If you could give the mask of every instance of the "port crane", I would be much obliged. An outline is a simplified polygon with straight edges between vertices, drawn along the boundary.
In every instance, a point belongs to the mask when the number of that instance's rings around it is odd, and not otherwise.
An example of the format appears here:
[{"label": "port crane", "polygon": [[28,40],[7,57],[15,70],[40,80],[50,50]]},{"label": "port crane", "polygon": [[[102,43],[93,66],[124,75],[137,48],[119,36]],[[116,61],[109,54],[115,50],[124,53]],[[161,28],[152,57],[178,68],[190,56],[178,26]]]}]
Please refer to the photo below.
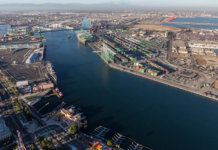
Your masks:
[{"label": "port crane", "polygon": [[39,25],[39,32],[41,41],[41,43],[44,37],[42,33],[42,31]]}]

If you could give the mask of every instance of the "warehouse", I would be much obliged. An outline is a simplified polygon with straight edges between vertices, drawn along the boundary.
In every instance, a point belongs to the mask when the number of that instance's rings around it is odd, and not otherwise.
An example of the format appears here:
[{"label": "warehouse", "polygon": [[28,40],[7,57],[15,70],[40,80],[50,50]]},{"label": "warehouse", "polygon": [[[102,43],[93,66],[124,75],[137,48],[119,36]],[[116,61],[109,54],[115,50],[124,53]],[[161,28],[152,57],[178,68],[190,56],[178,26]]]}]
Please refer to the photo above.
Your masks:
[{"label": "warehouse", "polygon": [[2,141],[10,137],[11,137],[12,134],[11,133],[8,127],[7,127],[3,118],[0,118],[0,141]]},{"label": "warehouse", "polygon": [[26,63],[31,64],[29,63],[33,63],[39,60],[40,54],[38,53],[33,53],[26,61]]}]

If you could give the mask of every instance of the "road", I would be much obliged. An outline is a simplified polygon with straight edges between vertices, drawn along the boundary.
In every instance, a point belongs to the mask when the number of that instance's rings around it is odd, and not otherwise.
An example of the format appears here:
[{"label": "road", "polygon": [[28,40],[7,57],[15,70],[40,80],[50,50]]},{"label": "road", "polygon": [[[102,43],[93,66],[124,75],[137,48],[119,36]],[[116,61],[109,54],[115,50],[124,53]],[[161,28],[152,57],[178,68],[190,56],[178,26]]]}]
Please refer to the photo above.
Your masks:
[{"label": "road", "polygon": [[196,66],[196,62],[195,61],[190,47],[189,46],[187,40],[185,43],[188,54],[191,60],[192,65],[195,67]]},{"label": "road", "polygon": [[168,42],[167,55],[167,60],[169,61],[171,57],[172,49],[172,40],[169,40]]}]

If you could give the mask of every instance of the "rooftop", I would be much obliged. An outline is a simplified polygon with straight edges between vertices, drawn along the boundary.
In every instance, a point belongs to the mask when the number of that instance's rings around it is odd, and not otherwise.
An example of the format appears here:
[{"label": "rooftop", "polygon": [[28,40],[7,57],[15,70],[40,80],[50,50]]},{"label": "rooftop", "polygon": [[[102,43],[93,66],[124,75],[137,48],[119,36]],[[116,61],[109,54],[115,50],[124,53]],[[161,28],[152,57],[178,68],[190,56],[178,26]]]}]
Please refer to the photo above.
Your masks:
[{"label": "rooftop", "polygon": [[10,133],[10,131],[8,127],[7,127],[3,118],[0,118],[0,137],[4,136]]}]

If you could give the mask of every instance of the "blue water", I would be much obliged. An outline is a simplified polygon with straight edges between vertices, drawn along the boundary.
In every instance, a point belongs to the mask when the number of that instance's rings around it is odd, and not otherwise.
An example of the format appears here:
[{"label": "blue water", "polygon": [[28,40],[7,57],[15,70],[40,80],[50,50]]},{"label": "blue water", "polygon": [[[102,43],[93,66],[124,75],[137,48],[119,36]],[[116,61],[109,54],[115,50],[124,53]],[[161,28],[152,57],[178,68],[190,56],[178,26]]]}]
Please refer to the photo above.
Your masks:
[{"label": "blue water", "polygon": [[10,28],[10,26],[8,25],[0,25],[0,34],[6,34],[7,32]]},{"label": "blue water", "polygon": [[[177,22],[192,23],[211,23],[218,24],[218,18],[209,18],[198,17],[194,18],[178,18],[173,21],[173,22]],[[213,26],[203,25],[199,25],[183,24],[173,24],[169,23],[167,24],[163,24],[163,25],[175,27],[184,28],[191,28],[204,29],[208,29],[213,30],[218,29],[218,26]]]},{"label": "blue water", "polygon": [[[155,150],[218,150],[218,103],[171,87],[148,80],[123,72],[109,68],[96,54],[92,52],[91,48],[83,46],[78,43],[74,32],[62,31],[58,32],[44,33],[47,39],[46,43],[48,47],[47,53],[47,57],[53,64],[58,77],[58,85],[64,94],[64,99],[50,98],[42,101],[36,106],[39,107],[50,101],[51,105],[45,108],[43,112],[49,111],[63,101],[81,107],[83,111],[88,118],[88,123],[89,129],[94,128],[99,125],[102,125],[117,130],[123,134],[131,137],[140,143],[150,147]],[[71,35],[72,39],[67,39],[66,35]]]},{"label": "blue water", "polygon": [[198,17],[194,18],[177,18],[174,20],[172,21],[175,22],[181,22],[196,23],[211,23],[218,24],[218,18],[213,18],[201,17]]}]

